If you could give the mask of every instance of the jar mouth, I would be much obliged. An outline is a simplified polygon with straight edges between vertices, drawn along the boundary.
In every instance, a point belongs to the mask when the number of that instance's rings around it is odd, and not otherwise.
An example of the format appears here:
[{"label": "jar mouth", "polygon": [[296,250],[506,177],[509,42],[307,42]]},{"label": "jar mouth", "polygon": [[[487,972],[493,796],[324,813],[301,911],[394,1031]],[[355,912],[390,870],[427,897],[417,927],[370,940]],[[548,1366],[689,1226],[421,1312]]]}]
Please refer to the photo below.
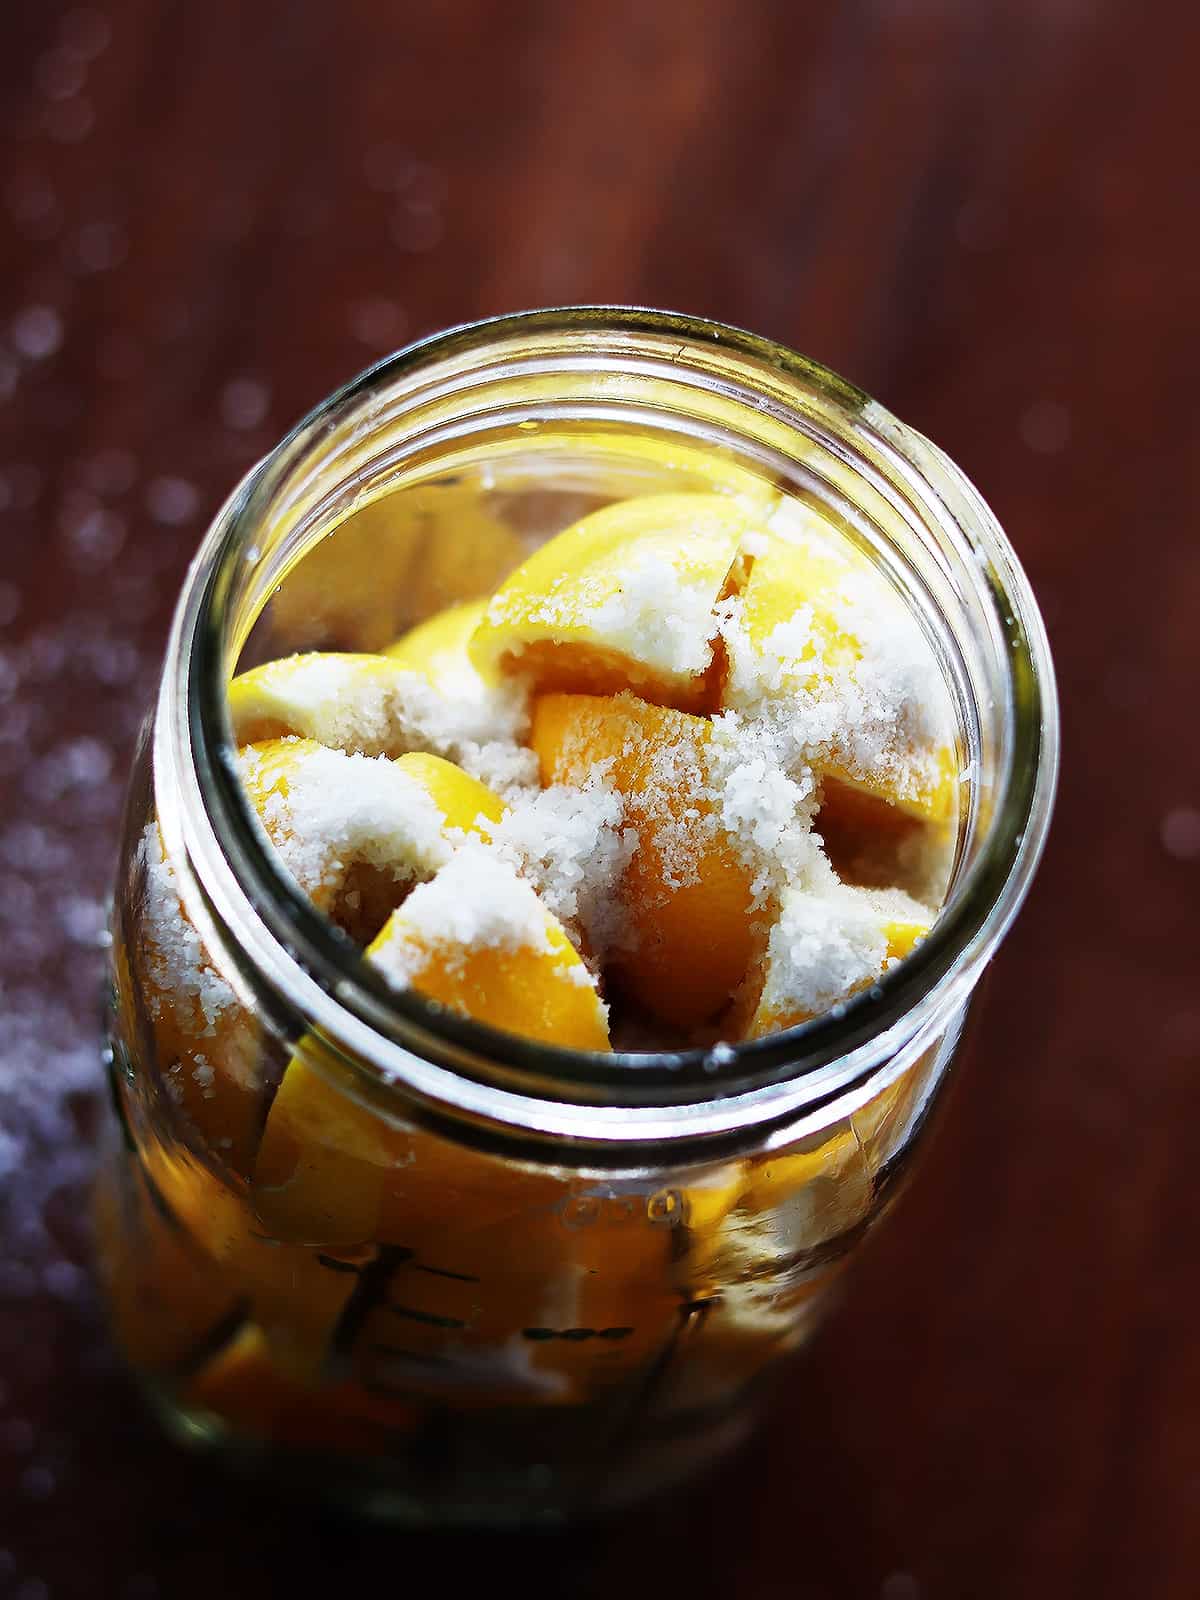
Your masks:
[{"label": "jar mouth", "polygon": [[[308,414],[240,485],[216,518],[189,571],[172,630],[154,736],[159,819],[189,913],[203,937],[228,958],[235,987],[284,1031],[310,1030],[381,1089],[390,1084],[429,1107],[454,1109],[482,1123],[617,1140],[721,1131],[801,1108],[815,1110],[869,1078],[963,998],[1022,903],[1043,848],[1053,802],[1058,756],[1057,700],[1047,640],[1031,587],[995,518],[964,475],[936,448],[838,376],[791,350],[743,330],[677,313],[625,307],[570,307],[521,313],[462,325],[409,346],[362,373]],[[960,866],[929,936],[874,985],[807,1023],[764,1038],[705,1049],[599,1054],[542,1044],[445,1011],[415,994],[393,990],[287,875],[264,838],[236,771],[226,688],[238,649],[236,615],[246,609],[259,536],[289,483],[313,482],[331,438],[378,414],[382,399],[401,389],[411,407],[482,353],[510,365],[566,339],[580,364],[627,347],[631,361],[671,362],[673,374],[768,417],[781,435],[822,439],[850,468],[886,483],[888,494],[913,505],[957,557],[960,581],[972,585],[1002,670],[1003,757],[971,859]]]}]

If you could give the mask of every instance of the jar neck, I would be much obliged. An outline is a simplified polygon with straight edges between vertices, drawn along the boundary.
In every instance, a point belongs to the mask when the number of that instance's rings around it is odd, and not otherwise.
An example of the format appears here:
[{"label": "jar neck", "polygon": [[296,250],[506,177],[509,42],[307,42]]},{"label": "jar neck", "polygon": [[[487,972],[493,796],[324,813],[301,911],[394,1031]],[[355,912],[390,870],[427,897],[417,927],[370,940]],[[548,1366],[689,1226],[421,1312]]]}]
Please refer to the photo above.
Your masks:
[{"label": "jar neck", "polygon": [[[308,416],[236,490],[216,519],[190,570],[171,633],[155,728],[155,783],[160,822],[190,916],[240,994],[291,1039],[309,1032],[353,1065],[365,1087],[480,1123],[589,1142],[719,1138],[802,1112],[815,1116],[886,1074],[960,1007],[1022,901],[1045,840],[1057,760],[1056,700],[1045,635],[1026,579],[988,507],[943,453],[834,375],[785,349],[731,328],[657,312],[588,308],[533,313],[460,328],[409,348],[365,373]],[[514,452],[632,428],[712,452],[829,510],[923,617],[957,701],[970,782],[953,883],[931,935],[876,985],[802,1027],[720,1051],[602,1056],[554,1049],[436,1011],[414,994],[393,992],[310,905],[264,843],[234,769],[226,687],[251,628],[281,579],[330,531],[374,499],[482,459],[502,462]]]}]

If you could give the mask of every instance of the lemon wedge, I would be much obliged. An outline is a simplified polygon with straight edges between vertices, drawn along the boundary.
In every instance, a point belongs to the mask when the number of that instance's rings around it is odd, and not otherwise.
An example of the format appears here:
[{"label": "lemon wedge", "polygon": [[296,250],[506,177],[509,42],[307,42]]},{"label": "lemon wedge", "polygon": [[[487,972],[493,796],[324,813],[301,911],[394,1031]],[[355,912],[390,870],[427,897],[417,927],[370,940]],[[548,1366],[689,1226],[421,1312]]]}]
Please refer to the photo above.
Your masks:
[{"label": "lemon wedge", "polygon": [[734,1011],[740,1020],[738,1030],[746,1038],[757,1038],[805,1022],[877,980],[889,965],[907,955],[932,927],[933,912],[900,890],[872,890],[848,887],[832,880],[817,890],[792,885],[783,891],[778,915],[769,935],[765,957]]},{"label": "lemon wedge", "polygon": [[873,573],[835,550],[815,515],[794,501],[779,508],[752,542],[754,558],[736,603],[732,625],[723,630],[730,665],[721,694],[722,706],[748,714],[772,707],[793,717],[819,774],[930,823],[949,824],[956,809],[958,765],[950,734],[953,723],[948,693],[914,619]]},{"label": "lemon wedge", "polygon": [[626,823],[637,831],[638,845],[622,877],[620,894],[628,929],[628,949],[615,948],[611,959],[625,986],[650,1015],[683,1025],[698,1023],[718,1011],[745,976],[755,951],[750,875],[718,821],[708,790],[710,779],[706,756],[713,725],[703,718],[643,701],[631,694],[604,696],[550,693],[535,700],[531,736],[544,784],[582,785],[598,770],[624,799]]},{"label": "lemon wedge", "polygon": [[382,654],[313,652],[274,660],[238,675],[229,686],[229,703],[236,744],[242,746],[294,735],[345,751],[369,755],[400,754],[404,747],[398,727],[396,700],[402,681],[398,666]]},{"label": "lemon wedge", "polygon": [[653,703],[698,711],[710,703],[716,629],[714,609],[737,570],[743,538],[752,527],[748,512],[734,500],[716,494],[648,495],[609,506],[582,518],[529,557],[496,591],[469,645],[471,658],[482,673],[521,673],[536,688],[602,694],[629,688]]},{"label": "lemon wedge", "polygon": [[483,853],[463,849],[430,882],[418,888],[394,914],[368,951],[368,957],[392,981],[460,1014],[544,1043],[568,1048],[605,1051],[609,1048],[606,1007],[597,993],[595,981],[557,919],[543,906],[532,887],[507,865]]}]

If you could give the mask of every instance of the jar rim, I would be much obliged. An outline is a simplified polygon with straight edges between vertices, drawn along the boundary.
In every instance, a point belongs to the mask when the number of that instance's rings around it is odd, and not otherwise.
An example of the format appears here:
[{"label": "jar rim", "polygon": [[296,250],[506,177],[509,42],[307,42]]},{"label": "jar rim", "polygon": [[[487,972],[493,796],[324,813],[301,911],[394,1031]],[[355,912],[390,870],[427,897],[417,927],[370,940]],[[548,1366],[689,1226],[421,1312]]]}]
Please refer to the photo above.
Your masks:
[{"label": "jar rim", "polygon": [[[232,957],[234,985],[293,1032],[297,1020],[371,1080],[371,1093],[394,1089],[434,1112],[447,1110],[482,1125],[544,1136],[623,1144],[724,1134],[826,1105],[874,1076],[903,1048],[967,997],[977,972],[1018,911],[1043,850],[1059,764],[1057,697],[1046,635],[1028,580],[993,514],[966,477],[943,453],[852,385],[805,356],[753,333],[680,313],[633,307],[586,306],[523,312],[460,325],[410,345],[355,377],[311,411],[238,486],[214,521],[188,573],[175,615],[159,701],[154,760],[159,820],[188,911],[203,938]],[[413,993],[393,991],[289,880],[262,836],[234,766],[227,693],[230,572],[246,559],[271,494],[322,437],[400,379],[432,376],[448,359],[531,335],[590,334],[673,339],[699,359],[716,352],[795,388],[796,405],[814,397],[922,497],[925,507],[978,564],[1004,640],[1011,716],[1008,758],[985,834],[925,940],[869,989],[803,1025],[758,1039],[707,1049],[601,1055],[539,1043],[442,1010]]]}]

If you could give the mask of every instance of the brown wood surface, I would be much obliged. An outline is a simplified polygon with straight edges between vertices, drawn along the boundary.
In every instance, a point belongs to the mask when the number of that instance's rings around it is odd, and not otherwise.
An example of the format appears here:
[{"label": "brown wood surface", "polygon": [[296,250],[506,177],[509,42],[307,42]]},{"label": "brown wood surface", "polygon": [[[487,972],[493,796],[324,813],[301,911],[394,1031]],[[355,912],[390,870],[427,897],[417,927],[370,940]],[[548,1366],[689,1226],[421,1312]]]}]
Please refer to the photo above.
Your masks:
[{"label": "brown wood surface", "polygon": [[[119,0],[78,10],[57,0],[5,0],[0,10],[0,1165],[0,1595],[188,1600],[419,1585],[443,1594],[508,1581],[551,1595],[815,1597],[1187,1597],[1200,1589],[1199,989],[1195,946],[1200,879],[1198,447],[1197,8],[1185,0],[566,0]],[[841,370],[949,449],[997,508],[1045,603],[1065,700],[1064,772],[1057,825],[1032,901],[994,970],[983,1016],[928,1160],[752,1447],[700,1491],[612,1529],[551,1540],[353,1535],[214,1479],[160,1441],[109,1353],[86,1277],[82,1212],[96,1067],[98,936],[124,765],[188,554],[226,490],[299,413],[383,350],[453,321],[536,303],[632,300],[708,313],[783,339]]]}]

